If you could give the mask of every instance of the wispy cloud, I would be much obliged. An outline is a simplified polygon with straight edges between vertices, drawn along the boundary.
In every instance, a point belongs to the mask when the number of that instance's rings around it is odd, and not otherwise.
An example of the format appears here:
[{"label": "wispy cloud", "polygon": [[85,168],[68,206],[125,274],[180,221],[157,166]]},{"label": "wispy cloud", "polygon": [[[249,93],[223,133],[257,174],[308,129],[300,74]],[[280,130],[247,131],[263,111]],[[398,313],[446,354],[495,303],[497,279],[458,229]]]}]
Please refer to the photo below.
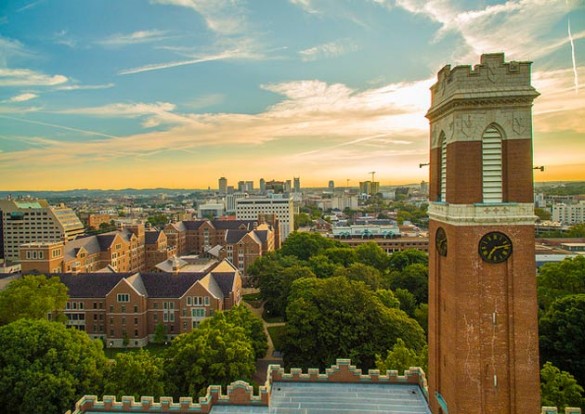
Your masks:
[{"label": "wispy cloud", "polygon": [[34,99],[38,98],[39,95],[38,95],[34,93],[22,93],[24,94],[17,95],[10,98],[6,101],[5,102],[15,103],[24,102]]},{"label": "wispy cloud", "polygon": [[319,12],[315,6],[313,0],[290,0],[291,3],[302,8],[305,12],[312,14],[315,14],[320,13]]},{"label": "wispy cloud", "polygon": [[337,57],[356,50],[359,48],[355,43],[348,39],[325,43],[303,50],[299,52],[303,61],[313,61],[322,58],[328,58]]},{"label": "wispy cloud", "polygon": [[0,68],[0,86],[51,86],[58,85],[68,82],[68,77],[61,75],[49,75],[28,69],[16,69]]},{"label": "wispy cloud", "polygon": [[129,34],[115,34],[105,39],[99,41],[95,43],[105,46],[123,46],[135,44],[156,42],[169,38],[168,32],[159,30],[145,30],[141,31],[137,31]]},{"label": "wispy cloud", "polygon": [[176,67],[197,64],[212,61],[229,59],[246,56],[237,50],[232,50],[221,53],[192,59],[162,63],[150,64],[139,67],[123,70],[117,73],[120,75],[127,75],[159,70],[168,69]]},{"label": "wispy cloud", "polygon": [[246,19],[247,11],[239,2],[231,0],[170,0],[151,0],[151,3],[183,7],[191,9],[200,14],[209,29],[221,35],[231,35],[240,34],[246,31],[248,25]]},{"label": "wispy cloud", "polygon": [[46,0],[38,0],[34,1],[28,3],[15,11],[19,13],[33,8],[44,2]]},{"label": "wispy cloud", "polygon": [[568,33],[571,49],[572,63],[574,76],[575,92],[578,93],[579,88],[579,84],[577,68],[575,53],[574,40],[571,31],[570,19],[568,19]]},{"label": "wispy cloud", "polygon": [[[515,60],[531,60],[544,56],[552,51],[547,45],[556,41],[545,37],[542,28],[551,27],[560,21],[575,4],[571,5],[561,1],[539,0],[511,0],[502,4],[490,5],[480,9],[468,11],[460,9],[457,2],[446,0],[396,0],[396,5],[412,13],[425,15],[432,20],[441,24],[443,28],[438,32],[439,37],[450,32],[458,33],[465,43],[467,51],[463,50],[455,59],[466,62],[484,52],[499,50],[503,47],[502,40],[505,39],[506,54]],[[522,34],[518,35],[518,27],[522,27]]]},{"label": "wispy cloud", "polygon": [[8,119],[14,121],[31,124],[45,126],[69,131],[73,132],[80,133],[87,135],[92,135],[104,137],[109,138],[116,138],[115,136],[98,132],[75,128],[65,126],[56,124],[37,121],[27,119],[8,116],[0,115],[0,118]]},{"label": "wispy cloud", "polygon": [[55,91],[65,91],[88,90],[96,90],[113,88],[116,85],[113,83],[106,83],[108,84],[88,85],[84,85],[76,84],[60,86],[54,88]]},{"label": "wispy cloud", "polygon": [[74,48],[77,47],[77,41],[74,39],[69,35],[67,30],[62,30],[54,34],[53,39],[55,43],[66,46],[70,48]]}]

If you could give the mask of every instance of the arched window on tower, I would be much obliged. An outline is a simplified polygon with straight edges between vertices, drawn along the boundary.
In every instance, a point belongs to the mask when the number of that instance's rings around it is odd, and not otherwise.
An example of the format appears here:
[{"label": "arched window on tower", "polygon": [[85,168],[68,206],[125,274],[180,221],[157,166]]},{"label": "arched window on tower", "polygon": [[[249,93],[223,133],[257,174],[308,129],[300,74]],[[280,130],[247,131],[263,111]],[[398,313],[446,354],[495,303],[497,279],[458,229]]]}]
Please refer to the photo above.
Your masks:
[{"label": "arched window on tower", "polygon": [[482,170],[483,192],[483,203],[498,203],[502,202],[502,134],[495,126],[491,125],[484,131],[482,138]]},{"label": "arched window on tower", "polygon": [[439,140],[440,144],[440,163],[441,161],[440,168],[440,201],[446,202],[446,188],[447,178],[446,180],[447,174],[446,175],[447,167],[447,144],[445,134],[441,133]]}]

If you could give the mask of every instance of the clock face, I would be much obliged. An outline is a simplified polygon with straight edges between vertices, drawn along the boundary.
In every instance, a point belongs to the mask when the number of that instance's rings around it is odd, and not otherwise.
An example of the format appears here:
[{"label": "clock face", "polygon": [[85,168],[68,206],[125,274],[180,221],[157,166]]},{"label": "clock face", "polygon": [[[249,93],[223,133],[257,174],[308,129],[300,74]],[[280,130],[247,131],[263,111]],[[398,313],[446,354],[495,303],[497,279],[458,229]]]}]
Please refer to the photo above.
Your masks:
[{"label": "clock face", "polygon": [[499,232],[491,232],[484,235],[479,242],[479,254],[483,260],[489,263],[500,263],[506,261],[512,253],[512,242],[506,234]]},{"label": "clock face", "polygon": [[436,248],[438,252],[441,256],[447,256],[447,252],[448,248],[447,238],[445,230],[441,227],[439,227],[436,232],[435,240],[436,246]]}]

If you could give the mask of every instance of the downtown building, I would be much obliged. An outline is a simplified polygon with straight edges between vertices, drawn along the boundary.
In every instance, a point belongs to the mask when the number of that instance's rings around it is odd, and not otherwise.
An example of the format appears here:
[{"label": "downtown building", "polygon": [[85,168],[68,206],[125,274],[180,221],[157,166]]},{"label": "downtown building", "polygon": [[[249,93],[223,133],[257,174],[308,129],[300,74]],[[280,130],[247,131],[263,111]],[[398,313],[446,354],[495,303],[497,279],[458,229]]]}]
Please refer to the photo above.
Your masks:
[{"label": "downtown building", "polygon": [[40,199],[9,199],[0,200],[0,258],[11,261],[19,261],[19,246],[26,243],[39,242],[60,242],[68,243],[84,233],[84,226],[72,209],[65,207],[62,203],[58,206],[50,206],[46,200]]},{"label": "downtown building", "polygon": [[260,216],[271,216],[278,220],[279,224],[279,239],[277,243],[278,246],[285,241],[288,236],[294,229],[294,216],[296,212],[292,198],[282,198],[273,197],[269,198],[250,198],[238,199],[236,202],[236,220],[252,220],[256,219]]}]

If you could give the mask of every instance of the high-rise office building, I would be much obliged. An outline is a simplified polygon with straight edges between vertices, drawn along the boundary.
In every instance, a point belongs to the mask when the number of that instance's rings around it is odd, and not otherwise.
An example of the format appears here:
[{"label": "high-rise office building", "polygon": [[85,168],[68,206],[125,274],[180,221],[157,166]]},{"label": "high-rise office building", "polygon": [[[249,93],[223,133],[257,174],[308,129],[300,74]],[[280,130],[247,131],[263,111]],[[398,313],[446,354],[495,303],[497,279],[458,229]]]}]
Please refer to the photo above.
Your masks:
[{"label": "high-rise office building", "polygon": [[227,180],[225,177],[221,177],[218,181],[218,185],[219,193],[222,194],[227,194]]},{"label": "high-rise office building", "polygon": [[433,413],[448,412],[452,414],[504,414],[540,412],[539,366],[534,225],[531,106],[538,93],[531,85],[531,62],[504,62],[504,54],[488,54],[481,57],[481,64],[474,66],[444,67],[438,74],[438,80],[431,88],[433,104],[426,115],[430,122],[430,178],[429,233],[430,237],[429,270],[429,398]]},{"label": "high-rise office building", "polygon": [[295,193],[299,193],[301,192],[300,183],[300,177],[294,177],[294,191]]},{"label": "high-rise office building", "polygon": [[266,182],[264,178],[261,178],[259,181],[260,192],[263,193],[267,192],[266,191]]},{"label": "high-rise office building", "polygon": [[335,185],[333,180],[330,180],[328,184],[328,189],[330,192],[334,192],[335,188]]},{"label": "high-rise office building", "polygon": [[0,253],[6,260],[19,261],[19,246],[24,243],[39,242],[55,242],[60,241],[67,242],[73,240],[84,232],[84,226],[72,210],[62,204],[58,206],[50,206],[46,200],[38,199],[9,199],[0,200]]},{"label": "high-rise office building", "polygon": [[294,230],[294,218],[295,210],[292,198],[245,198],[236,200],[236,220],[257,220],[260,214],[274,214],[279,221],[280,229],[280,241],[284,242],[289,234]]}]

